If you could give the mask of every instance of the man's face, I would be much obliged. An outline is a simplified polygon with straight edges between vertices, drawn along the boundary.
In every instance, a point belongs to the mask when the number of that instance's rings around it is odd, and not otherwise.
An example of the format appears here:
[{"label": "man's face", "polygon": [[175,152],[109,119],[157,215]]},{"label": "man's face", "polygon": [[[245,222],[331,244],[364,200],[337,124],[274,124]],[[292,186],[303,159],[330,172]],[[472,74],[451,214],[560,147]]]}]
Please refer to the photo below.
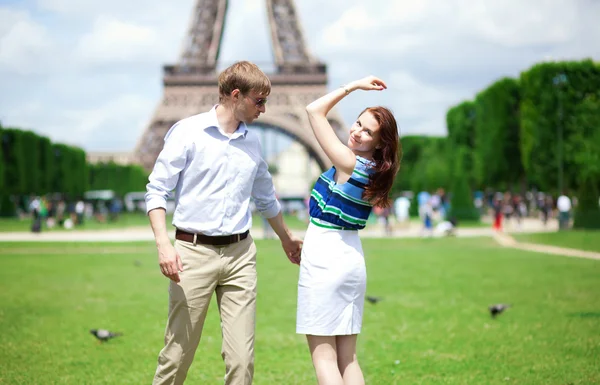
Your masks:
[{"label": "man's face", "polygon": [[266,109],[267,95],[261,94],[256,92],[252,90],[245,95],[239,93],[238,108],[237,107],[238,114],[237,119],[248,124],[251,123],[259,117],[261,113],[265,113]]}]

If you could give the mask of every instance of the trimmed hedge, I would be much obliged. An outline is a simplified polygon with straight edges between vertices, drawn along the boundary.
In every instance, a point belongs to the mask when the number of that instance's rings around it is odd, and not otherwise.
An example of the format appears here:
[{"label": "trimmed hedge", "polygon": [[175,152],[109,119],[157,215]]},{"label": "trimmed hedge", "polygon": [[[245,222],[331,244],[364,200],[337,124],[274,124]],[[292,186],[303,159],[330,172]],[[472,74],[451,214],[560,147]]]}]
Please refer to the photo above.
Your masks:
[{"label": "trimmed hedge", "polygon": [[461,145],[456,151],[455,155],[455,166],[453,174],[453,183],[450,191],[451,195],[450,208],[448,218],[455,217],[458,221],[463,220],[480,220],[480,215],[479,210],[476,209],[474,205],[472,193],[469,186],[467,173],[464,167],[469,151],[469,149]]}]

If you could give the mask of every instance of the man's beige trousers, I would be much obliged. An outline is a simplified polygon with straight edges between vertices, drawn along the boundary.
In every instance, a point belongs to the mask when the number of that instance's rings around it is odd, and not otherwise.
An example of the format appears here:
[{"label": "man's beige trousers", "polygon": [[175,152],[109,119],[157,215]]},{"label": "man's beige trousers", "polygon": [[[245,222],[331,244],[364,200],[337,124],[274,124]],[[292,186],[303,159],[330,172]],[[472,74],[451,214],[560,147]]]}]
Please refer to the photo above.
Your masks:
[{"label": "man's beige trousers", "polygon": [[183,384],[199,343],[205,319],[212,295],[216,292],[223,338],[222,353],[226,368],[225,385],[251,385],[253,376],[256,296],[256,248],[251,235],[242,241],[226,246],[217,246],[197,244],[176,240],[175,247],[181,258],[184,271],[179,273],[180,283],[170,282],[169,314],[165,334],[165,346],[159,354],[157,370],[153,381],[153,385],[174,384]]}]

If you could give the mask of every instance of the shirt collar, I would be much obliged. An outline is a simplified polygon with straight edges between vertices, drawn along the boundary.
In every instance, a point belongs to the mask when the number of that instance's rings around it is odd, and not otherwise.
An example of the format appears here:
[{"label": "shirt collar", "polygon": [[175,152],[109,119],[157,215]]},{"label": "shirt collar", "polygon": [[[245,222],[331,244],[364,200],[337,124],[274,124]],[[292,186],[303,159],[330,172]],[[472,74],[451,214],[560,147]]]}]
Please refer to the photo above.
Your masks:
[{"label": "shirt collar", "polygon": [[[213,108],[209,111],[208,116],[208,120],[207,124],[205,128],[213,127],[217,128],[219,132],[226,136],[226,135],[222,130],[219,124],[217,117],[216,110],[218,104],[213,106]],[[245,122],[241,122],[235,132],[231,136],[231,140],[242,136],[245,138],[248,132],[247,126]]]}]

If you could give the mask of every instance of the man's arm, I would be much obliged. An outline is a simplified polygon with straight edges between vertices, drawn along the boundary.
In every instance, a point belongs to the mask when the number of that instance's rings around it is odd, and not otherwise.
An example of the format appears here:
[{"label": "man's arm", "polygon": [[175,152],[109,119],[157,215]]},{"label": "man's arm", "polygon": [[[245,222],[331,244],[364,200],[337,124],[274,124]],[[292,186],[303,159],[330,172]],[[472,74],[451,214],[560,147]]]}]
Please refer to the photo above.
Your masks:
[{"label": "man's arm", "polygon": [[[293,236],[285,224],[281,212],[281,206],[276,196],[272,178],[269,172],[267,163],[261,158],[259,161],[258,170],[253,185],[251,194],[254,199],[257,208],[261,216],[267,219],[271,226],[282,242],[282,246],[288,258],[292,263],[300,264],[300,254],[302,242],[299,238]],[[260,147],[260,142],[257,141],[257,154],[263,153]]]},{"label": "man's arm", "polygon": [[276,216],[271,218],[267,218],[269,223],[281,241],[283,247],[289,260],[295,264],[300,264],[300,256],[302,244],[304,242],[292,234],[284,222],[283,217],[280,211]]},{"label": "man's arm", "polygon": [[162,274],[175,282],[179,282],[179,272],[183,271],[181,259],[169,239],[166,227],[166,210],[162,208],[158,208],[150,211],[148,214],[156,242],[158,253],[159,263]]},{"label": "man's arm", "polygon": [[166,228],[166,201],[169,194],[177,185],[180,173],[186,165],[187,151],[185,131],[179,124],[175,124],[169,131],[165,137],[165,145],[158,157],[153,170],[150,176],[145,197],[146,207],[158,250],[159,263],[162,274],[175,282],[179,282],[178,271],[182,271],[182,264],[179,256],[176,252],[168,236]]}]

